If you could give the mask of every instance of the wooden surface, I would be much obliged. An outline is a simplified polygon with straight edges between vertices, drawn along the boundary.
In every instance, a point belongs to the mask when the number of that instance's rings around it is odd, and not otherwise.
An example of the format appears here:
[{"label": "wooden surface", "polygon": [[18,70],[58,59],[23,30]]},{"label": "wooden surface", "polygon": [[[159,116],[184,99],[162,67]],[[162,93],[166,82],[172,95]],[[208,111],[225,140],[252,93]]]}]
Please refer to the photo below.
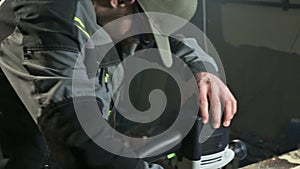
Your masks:
[{"label": "wooden surface", "polygon": [[293,151],[283,155],[257,163],[246,166],[239,169],[300,169],[300,148],[299,150]]}]

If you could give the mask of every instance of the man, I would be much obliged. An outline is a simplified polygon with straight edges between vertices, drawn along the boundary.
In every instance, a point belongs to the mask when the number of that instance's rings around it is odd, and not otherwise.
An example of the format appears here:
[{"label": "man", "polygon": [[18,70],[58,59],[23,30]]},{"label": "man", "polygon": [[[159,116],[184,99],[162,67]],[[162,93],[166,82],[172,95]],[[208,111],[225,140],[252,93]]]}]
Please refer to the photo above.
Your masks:
[{"label": "man", "polygon": [[[107,168],[111,169],[118,168],[162,168],[157,165],[150,165],[142,160],[122,157],[107,152],[94,143],[83,130],[77,118],[74,107],[74,98],[79,99],[78,105],[87,106],[95,99],[89,86],[94,84],[84,85],[76,89],[77,93],[72,93],[72,78],[74,69],[78,69],[82,73],[82,77],[88,79],[86,73],[87,69],[83,61],[77,62],[81,55],[81,51],[90,37],[99,29],[96,20],[102,26],[120,17],[134,12],[137,4],[136,0],[99,0],[94,2],[81,0],[49,1],[42,1],[22,0],[14,1],[6,0],[3,5],[14,11],[17,26],[13,33],[8,32],[1,44],[1,52],[0,67],[3,72],[1,78],[1,91],[3,87],[1,95],[1,105],[6,104],[5,99],[7,95],[11,96],[10,102],[11,106],[5,109],[1,106],[3,115],[1,121],[13,121],[28,127],[9,127],[18,124],[1,123],[1,144],[3,153],[3,158],[0,154],[0,167],[1,162],[11,168],[55,168],[72,169]],[[214,75],[204,72],[200,72],[196,75],[199,80],[201,106],[200,106],[203,123],[208,123],[208,103],[216,110],[221,110],[221,102],[225,103],[225,111],[223,125],[228,126],[236,111],[236,101],[224,83]],[[11,137],[11,133],[24,131],[30,133],[27,141],[21,140],[16,143],[10,142],[16,138],[20,140],[20,134]],[[109,107],[104,95],[96,95],[100,109],[104,112],[104,107]],[[217,115],[213,118],[215,128],[220,127],[221,117]],[[95,84],[94,89],[98,93],[104,90],[102,85]],[[34,121],[38,126],[44,137],[42,137],[36,127]],[[139,4],[145,9],[146,5],[140,0]],[[1,15],[7,16],[5,10],[1,9]],[[51,159],[50,150],[53,156],[56,162]],[[37,144],[36,149],[30,144]],[[4,158],[11,158],[8,163]],[[17,95],[10,93],[15,91]],[[122,45],[121,49],[127,47]],[[27,115],[31,115],[32,119]],[[97,19],[94,10],[95,8]],[[28,111],[25,110],[24,105]]]}]

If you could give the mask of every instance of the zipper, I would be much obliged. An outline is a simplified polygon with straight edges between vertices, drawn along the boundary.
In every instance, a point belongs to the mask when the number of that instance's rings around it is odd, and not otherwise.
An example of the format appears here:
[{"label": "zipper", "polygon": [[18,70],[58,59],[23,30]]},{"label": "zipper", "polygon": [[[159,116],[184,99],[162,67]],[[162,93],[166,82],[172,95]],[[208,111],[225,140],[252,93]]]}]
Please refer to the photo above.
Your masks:
[{"label": "zipper", "polygon": [[50,169],[50,150],[48,146],[46,144],[46,149],[44,157],[42,164],[42,169]]}]

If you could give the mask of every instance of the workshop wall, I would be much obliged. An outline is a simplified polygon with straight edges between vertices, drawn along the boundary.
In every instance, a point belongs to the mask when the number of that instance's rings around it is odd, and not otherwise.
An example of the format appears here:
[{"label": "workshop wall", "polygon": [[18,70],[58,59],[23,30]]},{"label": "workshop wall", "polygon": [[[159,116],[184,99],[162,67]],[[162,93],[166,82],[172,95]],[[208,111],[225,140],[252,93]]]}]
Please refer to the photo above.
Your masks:
[{"label": "workshop wall", "polygon": [[[206,0],[206,8],[203,8],[203,0],[199,0],[199,9],[196,16],[192,20],[199,28],[203,29],[203,11],[206,10],[207,20],[206,25],[207,35],[212,42],[219,53],[227,76],[227,82],[229,86],[235,94],[239,102],[238,113],[231,127],[232,132],[236,137],[253,138],[252,136],[259,138],[261,142],[267,142],[271,149],[278,152],[287,151],[286,144],[292,142],[295,144],[300,143],[299,127],[300,111],[299,107],[300,95],[300,21],[300,1],[290,1],[290,4],[285,4],[280,0],[260,0],[254,1],[260,3],[247,3],[243,0],[216,0],[210,1]],[[291,125],[299,125],[294,130],[290,129]],[[287,138],[293,138],[292,141]]]}]

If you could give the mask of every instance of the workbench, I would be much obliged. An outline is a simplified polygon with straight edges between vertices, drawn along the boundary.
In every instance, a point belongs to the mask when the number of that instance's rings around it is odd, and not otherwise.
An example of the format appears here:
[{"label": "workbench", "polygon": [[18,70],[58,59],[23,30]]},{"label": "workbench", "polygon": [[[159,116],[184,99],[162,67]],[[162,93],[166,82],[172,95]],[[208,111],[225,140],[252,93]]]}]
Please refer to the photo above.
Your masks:
[{"label": "workbench", "polygon": [[270,159],[266,160],[253,164],[240,168],[241,169],[300,169],[300,149],[282,155],[277,157],[274,157]]}]

